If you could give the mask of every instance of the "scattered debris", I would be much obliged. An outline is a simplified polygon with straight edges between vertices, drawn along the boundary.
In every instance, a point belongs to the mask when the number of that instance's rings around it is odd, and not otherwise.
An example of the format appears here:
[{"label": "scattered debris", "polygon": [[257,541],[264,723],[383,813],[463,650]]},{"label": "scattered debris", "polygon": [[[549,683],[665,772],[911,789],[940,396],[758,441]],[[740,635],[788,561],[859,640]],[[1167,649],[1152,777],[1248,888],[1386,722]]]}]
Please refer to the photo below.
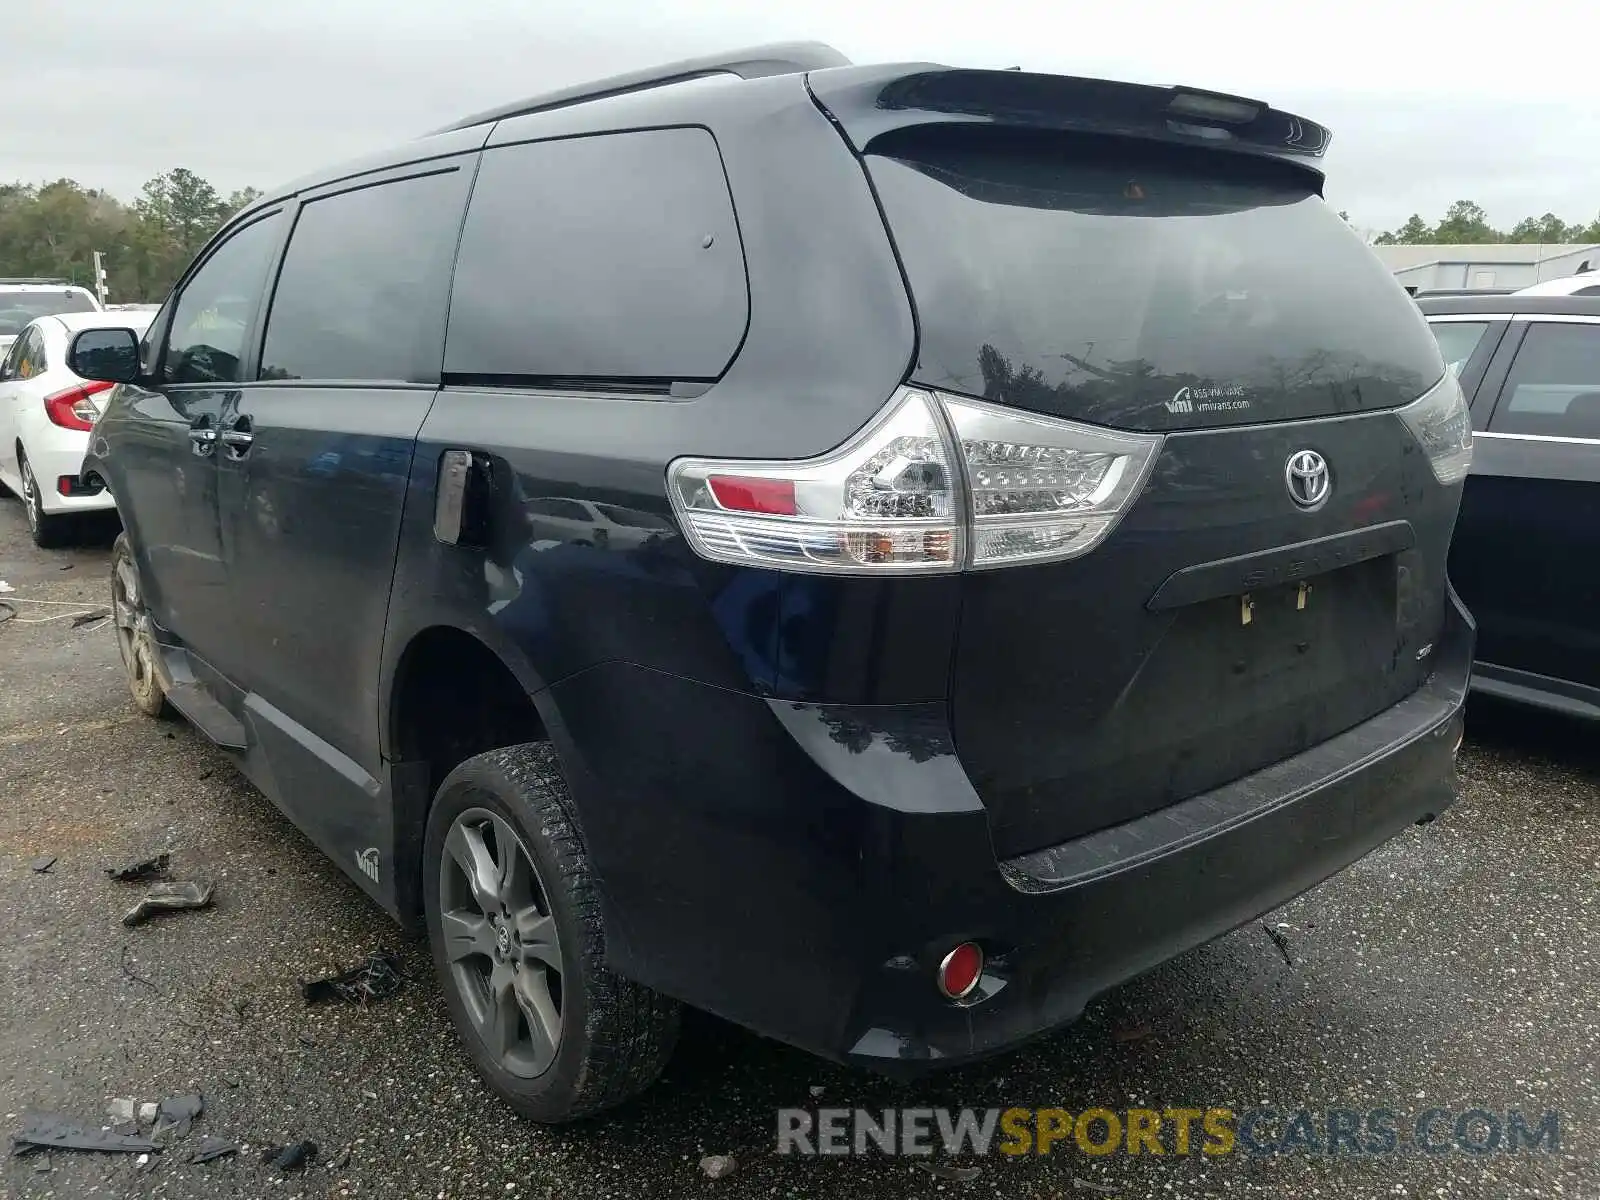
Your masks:
[{"label": "scattered debris", "polygon": [[140,1103],[138,1110],[138,1119],[145,1124],[152,1124],[156,1121],[160,1106],[154,1102]]},{"label": "scattered debris", "polygon": [[52,1162],[48,1155],[40,1153],[36,1155],[36,1161],[33,1168],[34,1172],[40,1174],[48,1174],[52,1169]]},{"label": "scattered debris", "polygon": [[2,579],[0,579],[0,594],[13,592],[15,589],[8,583]]},{"label": "scattered debris", "polygon": [[108,1129],[87,1129],[79,1123],[55,1114],[34,1114],[26,1117],[22,1129],[11,1135],[12,1154],[23,1155],[42,1149],[72,1149],[105,1152],[134,1153],[160,1151],[161,1145],[143,1136],[118,1133]]},{"label": "scattered debris", "polygon": [[824,1085],[813,1085],[809,1087],[809,1094],[814,1098],[818,1098],[822,1096],[826,1089]]},{"label": "scattered debris", "polygon": [[1116,1043],[1130,1043],[1145,1040],[1153,1036],[1153,1031],[1151,1027],[1146,1025],[1120,1027],[1112,1031],[1112,1040]]},{"label": "scattered debris", "polygon": [[349,1163],[351,1156],[351,1151],[350,1147],[345,1147],[336,1155],[324,1164],[325,1168],[331,1172],[342,1171]]},{"label": "scattered debris", "polygon": [[48,873],[57,861],[57,856],[51,855],[44,855],[33,859],[30,865],[33,872],[38,873]]},{"label": "scattered debris", "polygon": [[202,1137],[198,1145],[190,1156],[189,1161],[194,1164],[200,1164],[238,1153],[239,1148],[238,1144],[213,1136],[207,1135]]},{"label": "scattered debris", "polygon": [[269,1145],[261,1151],[261,1160],[265,1165],[275,1166],[284,1171],[303,1169],[316,1157],[318,1150],[316,1143],[308,1140],[284,1145]]},{"label": "scattered debris", "polygon": [[168,1135],[174,1138],[182,1138],[190,1132],[193,1120],[200,1116],[204,1110],[203,1096],[195,1094],[169,1096],[160,1101],[157,1107],[157,1118],[152,1133],[153,1137]]},{"label": "scattered debris", "polygon": [[1279,930],[1267,925],[1263,920],[1262,927],[1281,954],[1287,966],[1293,968],[1294,964],[1290,951],[1287,937]]},{"label": "scattered debris", "polygon": [[129,946],[124,942],[119,957],[119,964],[125,977],[146,987],[160,995],[160,989],[156,984],[133,970],[128,961],[129,953]]},{"label": "scattered debris", "polygon": [[138,1105],[134,1099],[128,1098],[112,1098],[107,1107],[107,1113],[115,1125],[131,1123],[135,1121]]},{"label": "scattered debris", "polygon": [[151,1159],[149,1153],[141,1153],[136,1160],[136,1164],[140,1167],[147,1167],[150,1163]]},{"label": "scattered debris", "polygon": [[1118,1195],[1118,1189],[1113,1186],[1095,1183],[1075,1177],[1071,1181],[1075,1190],[1081,1190],[1103,1195]]},{"label": "scattered debris", "polygon": [[66,571],[74,569],[74,564],[70,563],[65,563],[58,566],[58,571]]},{"label": "scattered debris", "polygon": [[379,1097],[375,1091],[363,1089],[361,1095],[366,1099],[374,1102],[378,1101]]},{"label": "scattered debris", "polygon": [[150,858],[133,862],[117,867],[106,868],[106,872],[110,878],[123,882],[143,882],[164,874],[169,866],[170,856],[169,852],[162,852]]},{"label": "scattered debris", "polygon": [[976,1167],[967,1167],[935,1162],[936,1163],[919,1163],[915,1164],[923,1170],[938,1178],[960,1182],[970,1182],[979,1178],[981,1171]]},{"label": "scattered debris", "polygon": [[302,983],[302,992],[307,1004],[337,1000],[364,1006],[387,998],[397,992],[403,980],[398,957],[390,952],[380,950],[369,955],[363,963],[332,976]]},{"label": "scattered debris", "polygon": [[17,616],[17,610],[11,603],[4,601],[0,601],[0,624]]},{"label": "scattered debris", "polygon": [[708,1178],[717,1179],[726,1177],[734,1173],[737,1168],[737,1160],[731,1155],[709,1155],[702,1158],[699,1165],[702,1171]]},{"label": "scattered debris", "polygon": [[124,915],[122,922],[125,926],[136,926],[143,923],[156,913],[204,908],[212,903],[214,886],[211,882],[184,881],[153,884],[142,899]]},{"label": "scattered debris", "polygon": [[99,608],[75,615],[71,621],[71,627],[77,629],[96,622],[105,620],[110,617],[110,610],[105,608]]}]

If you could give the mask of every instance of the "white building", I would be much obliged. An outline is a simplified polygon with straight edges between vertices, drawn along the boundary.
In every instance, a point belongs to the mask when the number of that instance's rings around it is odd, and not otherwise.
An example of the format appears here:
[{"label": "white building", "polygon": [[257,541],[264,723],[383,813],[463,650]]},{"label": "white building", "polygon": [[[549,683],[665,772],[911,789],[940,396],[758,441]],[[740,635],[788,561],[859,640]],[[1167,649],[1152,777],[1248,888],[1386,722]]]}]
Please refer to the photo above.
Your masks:
[{"label": "white building", "polygon": [[1600,273],[1600,244],[1424,244],[1416,245],[1376,245],[1371,248],[1409,290],[1424,292],[1442,289],[1516,289],[1542,281],[1577,274],[1583,267]]}]

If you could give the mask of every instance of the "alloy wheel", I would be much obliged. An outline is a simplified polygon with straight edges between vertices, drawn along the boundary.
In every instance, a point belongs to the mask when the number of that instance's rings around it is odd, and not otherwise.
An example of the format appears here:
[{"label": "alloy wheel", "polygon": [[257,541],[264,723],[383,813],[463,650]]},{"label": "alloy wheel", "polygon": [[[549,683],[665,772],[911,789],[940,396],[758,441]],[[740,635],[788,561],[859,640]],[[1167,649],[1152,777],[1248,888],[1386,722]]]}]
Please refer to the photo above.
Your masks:
[{"label": "alloy wheel", "polygon": [[25,518],[30,531],[37,533],[42,521],[42,502],[37,484],[30,465],[24,457],[20,464],[20,472]]},{"label": "alloy wheel", "polygon": [[471,808],[458,815],[446,836],[439,866],[440,925],[451,978],[477,1034],[506,1072],[525,1079],[539,1076],[553,1064],[562,1035],[562,965],[560,940],[546,890],[526,846],[505,818],[485,808]]},{"label": "alloy wheel", "polygon": [[118,647],[127,673],[136,692],[145,688],[155,672],[148,617],[144,609],[137,574],[131,559],[125,555],[118,555],[113,568],[113,620],[117,633]]}]

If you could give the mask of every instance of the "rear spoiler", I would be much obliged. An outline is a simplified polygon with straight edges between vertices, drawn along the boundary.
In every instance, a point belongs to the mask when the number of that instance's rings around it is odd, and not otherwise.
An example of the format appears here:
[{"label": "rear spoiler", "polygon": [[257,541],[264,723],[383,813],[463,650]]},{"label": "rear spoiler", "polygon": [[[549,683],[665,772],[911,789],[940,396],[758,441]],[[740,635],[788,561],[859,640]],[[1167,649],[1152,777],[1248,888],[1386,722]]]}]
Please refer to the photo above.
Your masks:
[{"label": "rear spoiler", "polygon": [[844,67],[812,71],[806,78],[816,101],[837,123],[858,152],[865,152],[876,137],[918,125],[963,123],[1106,134],[1210,148],[1293,162],[1322,180],[1315,164],[1325,155],[1332,135],[1324,126],[1251,99],[1185,87],[1159,87],[1087,78],[1010,71],[956,69],[930,64],[902,64],[898,66]]}]

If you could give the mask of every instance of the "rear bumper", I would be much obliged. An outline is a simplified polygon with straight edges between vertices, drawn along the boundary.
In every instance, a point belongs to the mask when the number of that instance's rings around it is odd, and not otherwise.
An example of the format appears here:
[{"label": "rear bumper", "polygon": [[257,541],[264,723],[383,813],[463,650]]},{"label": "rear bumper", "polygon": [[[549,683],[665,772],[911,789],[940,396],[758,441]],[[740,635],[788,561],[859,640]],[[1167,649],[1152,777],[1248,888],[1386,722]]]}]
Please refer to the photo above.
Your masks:
[{"label": "rear bumper", "polygon": [[[614,968],[702,1008],[824,1056],[895,1072],[954,1064],[1002,1051],[1075,1018],[1094,996],[1278,906],[1335,873],[1412,824],[1442,812],[1455,798],[1454,762],[1473,649],[1472,621],[1453,598],[1430,680],[1398,705],[1296,757],[1168,809],[1065,844],[997,863],[991,850],[985,813],[953,752],[944,705],[827,708],[737,696],[653,673],[593,670],[553,689],[562,709],[594,706],[610,715],[605,747],[564,746],[595,864],[605,880],[609,949]],[[934,966],[953,944],[967,939],[984,944],[990,957],[975,1003],[948,1002],[934,988]],[[588,816],[603,803],[612,815],[630,810],[619,788],[640,788],[641,761],[654,795],[625,822]],[[655,729],[636,736],[624,709],[650,702]],[[708,721],[724,732],[720,756],[703,745]],[[692,779],[668,782],[673,761],[693,768]]]},{"label": "rear bumper", "polygon": [[83,464],[88,435],[81,434],[82,443],[64,447],[58,446],[28,447],[29,460],[40,490],[42,506],[47,515],[113,509],[115,502],[109,490],[105,488],[93,495],[62,495],[58,488],[58,480],[65,475],[78,479]]}]

